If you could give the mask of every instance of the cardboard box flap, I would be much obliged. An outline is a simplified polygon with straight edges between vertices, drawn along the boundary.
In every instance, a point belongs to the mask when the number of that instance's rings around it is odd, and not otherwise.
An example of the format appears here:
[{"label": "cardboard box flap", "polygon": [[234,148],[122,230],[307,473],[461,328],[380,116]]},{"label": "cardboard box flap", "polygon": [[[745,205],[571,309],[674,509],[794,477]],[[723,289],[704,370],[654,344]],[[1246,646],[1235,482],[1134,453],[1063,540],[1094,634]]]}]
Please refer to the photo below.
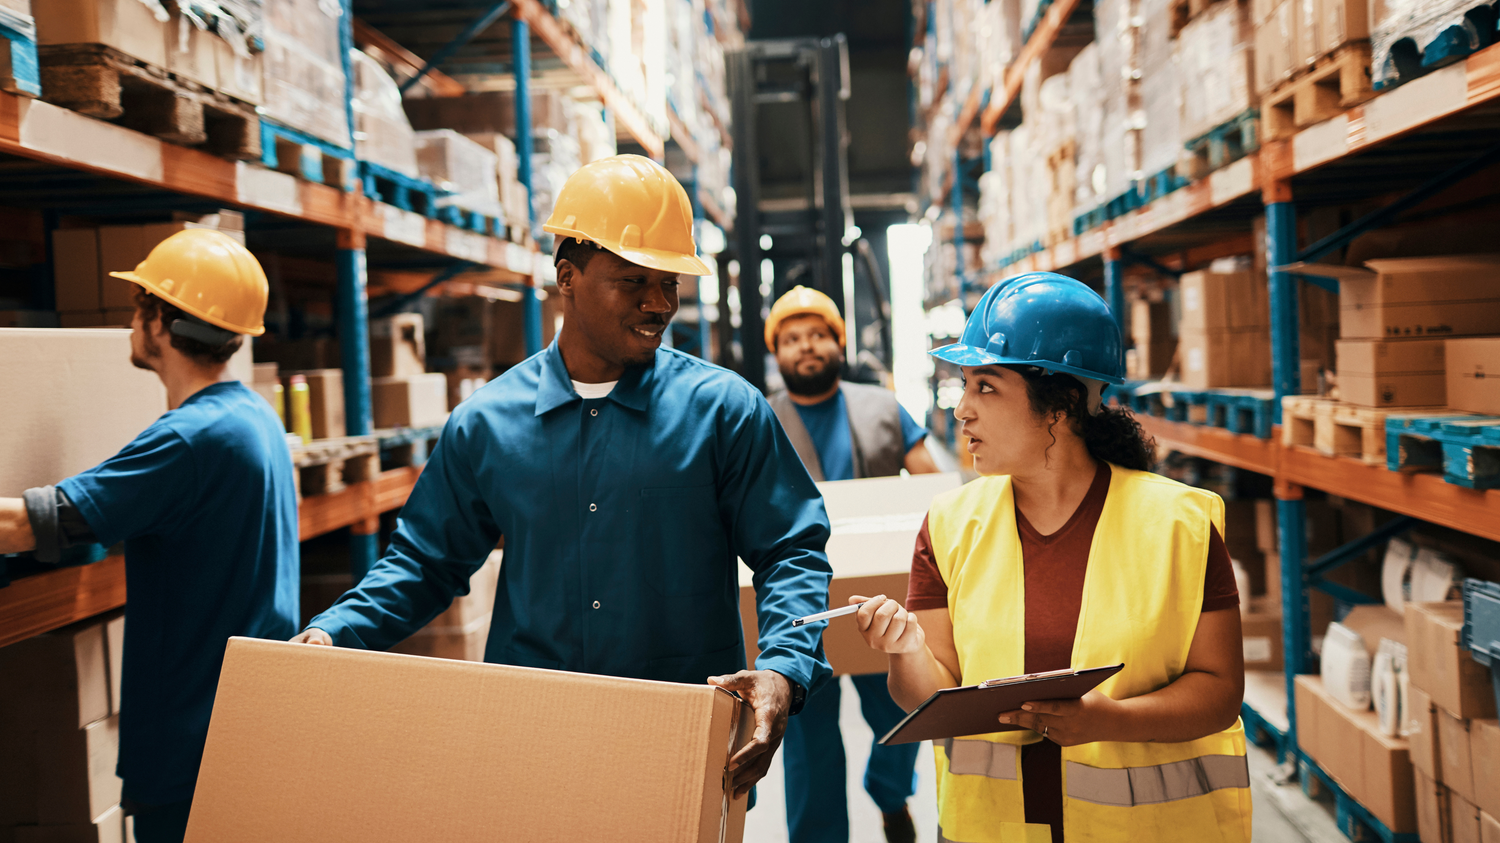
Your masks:
[{"label": "cardboard box flap", "polygon": [[1284,272],[1309,276],[1330,278],[1341,280],[1370,279],[1376,277],[1378,273],[1364,268],[1330,264],[1323,264],[1301,261],[1270,268],[1269,272]]},{"label": "cardboard box flap", "polygon": [[1366,261],[1365,266],[1379,274],[1465,270],[1500,270],[1500,254],[1488,253],[1484,254],[1452,255],[1404,258],[1385,258]]},{"label": "cardboard box flap", "polygon": [[[742,702],[716,688],[235,638],[228,643],[186,840],[194,843],[277,840],[283,843],[317,843],[338,839],[378,841],[506,839],[592,840],[607,831],[610,839],[650,841],[739,841],[746,799],[725,800],[723,771],[730,753],[747,735]],[[318,787],[298,786],[314,770]]]}]

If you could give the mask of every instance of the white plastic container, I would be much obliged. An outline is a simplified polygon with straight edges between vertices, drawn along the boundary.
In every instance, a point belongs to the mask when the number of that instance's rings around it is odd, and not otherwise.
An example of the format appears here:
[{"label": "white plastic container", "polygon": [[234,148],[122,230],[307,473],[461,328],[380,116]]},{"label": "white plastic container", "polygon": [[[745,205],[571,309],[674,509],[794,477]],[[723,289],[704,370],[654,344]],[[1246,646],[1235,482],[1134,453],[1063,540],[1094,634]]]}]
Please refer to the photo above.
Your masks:
[{"label": "white plastic container", "polygon": [[1337,622],[1331,622],[1328,627],[1321,652],[1321,676],[1326,690],[1339,702],[1356,711],[1369,710],[1371,703],[1371,659],[1363,639],[1359,634]]}]

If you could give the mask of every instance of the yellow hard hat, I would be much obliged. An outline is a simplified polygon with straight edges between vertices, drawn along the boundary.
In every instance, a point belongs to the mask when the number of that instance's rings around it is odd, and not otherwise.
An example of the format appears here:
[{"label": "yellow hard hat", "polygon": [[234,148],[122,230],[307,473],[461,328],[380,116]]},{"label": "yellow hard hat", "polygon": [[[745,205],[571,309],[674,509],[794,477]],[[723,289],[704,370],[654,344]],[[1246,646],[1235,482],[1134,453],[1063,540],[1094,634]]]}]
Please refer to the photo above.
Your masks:
[{"label": "yellow hard hat", "polygon": [[666,272],[703,276],[713,272],[697,255],[693,234],[693,212],[687,193],[670,172],[650,159],[635,155],[618,155],[589,163],[571,175],[557,196],[554,209],[542,230],[558,235],[590,241],[640,266]]},{"label": "yellow hard hat", "polygon": [[153,295],[210,324],[235,333],[259,336],[264,333],[264,314],[267,304],[269,287],[266,275],[256,258],[236,240],[217,230],[192,228],[176,232],[159,243],[133,271],[115,271],[108,274],[137,284]]},{"label": "yellow hard hat", "polygon": [[836,335],[841,347],[845,345],[845,323],[832,299],[820,291],[798,285],[777,300],[771,310],[765,325],[765,339],[768,349],[774,353],[776,349],[776,336],[782,321],[792,317],[802,315],[817,315],[824,319]]}]

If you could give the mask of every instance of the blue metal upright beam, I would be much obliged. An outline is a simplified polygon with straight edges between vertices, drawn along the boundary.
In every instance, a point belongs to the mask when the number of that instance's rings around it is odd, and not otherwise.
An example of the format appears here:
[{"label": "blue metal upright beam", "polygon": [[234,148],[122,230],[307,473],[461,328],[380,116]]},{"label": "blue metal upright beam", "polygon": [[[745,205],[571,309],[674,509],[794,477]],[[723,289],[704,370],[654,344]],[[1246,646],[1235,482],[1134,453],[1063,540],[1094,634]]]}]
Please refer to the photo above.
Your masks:
[{"label": "blue metal upright beam", "polygon": [[1104,259],[1104,277],[1105,299],[1124,337],[1126,329],[1125,294],[1123,278],[1125,264],[1117,250],[1111,249],[1106,251]]},{"label": "blue metal upright beam", "polygon": [[[338,327],[344,386],[346,434],[353,436],[370,434],[373,429],[370,372],[366,251],[363,236],[356,231],[340,231],[336,254]],[[378,517],[368,523],[351,527],[351,572],[357,582],[375,564],[379,554]]]},{"label": "blue metal upright beam", "polygon": [[[1279,484],[1276,490],[1282,579],[1284,659],[1288,723],[1287,746],[1297,747],[1297,720],[1295,702],[1295,676],[1307,672],[1312,663],[1311,632],[1309,626],[1306,523],[1306,510],[1301,487]],[[1299,280],[1290,273],[1271,271],[1268,278],[1271,325],[1272,365],[1275,400],[1274,417],[1280,419],[1280,398],[1300,393],[1299,315],[1298,310]],[[1297,253],[1295,211],[1287,184],[1268,185],[1266,195],[1274,200],[1266,203],[1268,266],[1275,267],[1292,263]]]},{"label": "blue metal upright beam", "polygon": [[[512,19],[512,45],[516,88],[515,92],[516,142],[518,169],[518,180],[527,192],[528,225],[534,239],[538,236],[535,210],[532,200],[532,165],[533,143],[530,92],[531,59],[529,25],[521,18]],[[523,318],[525,346],[528,354],[534,354],[542,349],[542,314],[540,301],[536,294],[537,279],[533,278],[531,283],[523,288]]]}]

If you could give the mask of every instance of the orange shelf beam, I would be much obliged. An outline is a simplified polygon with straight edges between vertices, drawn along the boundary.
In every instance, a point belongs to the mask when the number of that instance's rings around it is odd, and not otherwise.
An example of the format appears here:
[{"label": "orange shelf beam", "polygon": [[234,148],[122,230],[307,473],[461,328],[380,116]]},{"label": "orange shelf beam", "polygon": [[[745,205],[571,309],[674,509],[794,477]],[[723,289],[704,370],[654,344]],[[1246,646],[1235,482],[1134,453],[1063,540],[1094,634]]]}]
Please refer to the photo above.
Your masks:
[{"label": "orange shelf beam", "polygon": [[124,606],[126,597],[124,557],[114,554],[94,564],[58,569],[14,580],[9,586],[0,589],[0,647]]}]

